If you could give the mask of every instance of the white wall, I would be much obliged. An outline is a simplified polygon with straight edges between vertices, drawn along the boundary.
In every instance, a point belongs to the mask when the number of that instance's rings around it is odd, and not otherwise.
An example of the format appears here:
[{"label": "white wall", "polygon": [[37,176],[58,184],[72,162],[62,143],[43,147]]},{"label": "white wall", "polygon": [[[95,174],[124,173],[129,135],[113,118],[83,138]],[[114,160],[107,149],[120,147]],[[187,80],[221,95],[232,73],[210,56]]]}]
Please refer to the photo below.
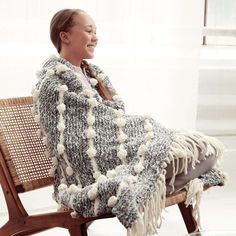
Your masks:
[{"label": "white wall", "polygon": [[[201,31],[203,8],[203,1],[187,0],[148,0],[144,1],[134,0],[83,0],[79,1],[45,0],[7,0],[0,0],[0,71],[1,75],[0,92],[0,98],[23,96],[29,96],[31,89],[36,82],[35,73],[47,56],[56,52],[49,40],[49,22],[53,14],[61,8],[80,8],[86,10],[97,21],[99,41],[96,57],[93,61],[105,70],[110,77],[118,91],[126,103],[127,112],[133,114],[142,114],[147,113],[151,114],[159,121],[169,127],[180,128],[194,128],[196,119],[199,52],[201,40]],[[45,204],[40,204],[40,208],[52,206],[52,200],[48,198],[49,191],[45,194],[44,190],[30,195],[25,194],[22,198],[30,209],[39,207],[30,203],[32,199],[40,199]],[[1,200],[0,213],[5,210]],[[0,199],[4,199],[1,192]]]},{"label": "white wall", "polygon": [[201,42],[201,31],[203,8],[203,1],[185,0],[152,0],[142,1],[133,0],[125,1],[106,0],[100,1],[93,0],[69,1],[23,0],[19,1],[15,0],[4,1],[0,0],[0,69],[1,77],[0,98],[30,95],[31,88],[36,83],[35,72],[48,55],[56,53],[49,39],[49,22],[53,14],[61,8],[83,8],[97,21],[99,41],[96,57],[93,61],[105,70],[110,77],[118,91],[125,101],[127,106],[127,113],[138,114],[150,113],[159,121],[169,127],[180,128],[194,128],[196,119],[197,87],[199,52],[199,46]]}]

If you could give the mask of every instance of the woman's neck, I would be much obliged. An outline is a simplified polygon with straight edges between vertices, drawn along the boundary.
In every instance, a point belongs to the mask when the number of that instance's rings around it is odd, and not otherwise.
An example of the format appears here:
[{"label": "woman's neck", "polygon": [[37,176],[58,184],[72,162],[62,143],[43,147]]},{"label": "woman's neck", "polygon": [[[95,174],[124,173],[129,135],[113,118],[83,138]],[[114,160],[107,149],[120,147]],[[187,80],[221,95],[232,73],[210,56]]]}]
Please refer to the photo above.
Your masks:
[{"label": "woman's neck", "polygon": [[61,57],[65,59],[71,63],[73,65],[77,67],[81,67],[82,59],[78,59],[78,57],[71,54],[70,55],[62,52],[60,53],[60,57]]}]

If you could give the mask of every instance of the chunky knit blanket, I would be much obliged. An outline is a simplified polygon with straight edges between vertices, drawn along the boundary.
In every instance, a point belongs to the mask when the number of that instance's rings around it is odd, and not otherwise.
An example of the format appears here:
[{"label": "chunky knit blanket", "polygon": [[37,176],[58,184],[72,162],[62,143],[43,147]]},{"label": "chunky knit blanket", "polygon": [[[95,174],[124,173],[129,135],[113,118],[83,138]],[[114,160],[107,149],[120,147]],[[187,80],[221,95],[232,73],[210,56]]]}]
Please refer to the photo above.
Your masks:
[{"label": "chunky knit blanket", "polygon": [[[150,116],[130,115],[126,114],[124,104],[117,94],[108,77],[95,65],[90,65],[94,72],[96,78],[90,78],[91,89],[86,88],[81,81],[83,79],[72,64],[60,57],[52,56],[44,63],[42,68],[37,75],[39,80],[32,92],[34,101],[33,112],[35,119],[40,125],[39,135],[47,147],[47,155],[52,158],[53,167],[49,173],[54,176],[54,198],[60,205],[73,209],[72,216],[76,218],[76,214],[88,217],[112,212],[127,229],[128,235],[136,235],[141,236],[154,234],[161,225],[161,213],[165,205],[166,189],[165,176],[167,164],[174,160],[181,160],[185,162],[183,171],[187,174],[187,167],[190,163],[194,167],[198,161],[198,157],[200,152],[207,156],[212,154],[219,158],[222,154],[223,147],[217,140],[197,132],[183,131],[176,131],[165,128]],[[193,203],[194,199],[202,190],[203,184],[214,185],[223,185],[224,179],[222,172],[216,168],[188,184],[188,204]],[[98,94],[97,85],[98,80],[114,95],[111,100],[106,100]],[[174,184],[175,169],[170,184]]]}]

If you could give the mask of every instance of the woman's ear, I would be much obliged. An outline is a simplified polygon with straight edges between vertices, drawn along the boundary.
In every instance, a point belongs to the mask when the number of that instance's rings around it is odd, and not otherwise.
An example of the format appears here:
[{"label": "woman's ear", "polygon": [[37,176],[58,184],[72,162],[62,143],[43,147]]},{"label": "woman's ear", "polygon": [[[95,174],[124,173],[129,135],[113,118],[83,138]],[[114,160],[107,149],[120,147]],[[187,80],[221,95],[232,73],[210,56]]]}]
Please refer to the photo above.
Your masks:
[{"label": "woman's ear", "polygon": [[68,33],[63,31],[61,33],[60,31],[59,37],[60,35],[61,42],[65,43],[66,44],[70,43],[69,42],[69,40]]}]

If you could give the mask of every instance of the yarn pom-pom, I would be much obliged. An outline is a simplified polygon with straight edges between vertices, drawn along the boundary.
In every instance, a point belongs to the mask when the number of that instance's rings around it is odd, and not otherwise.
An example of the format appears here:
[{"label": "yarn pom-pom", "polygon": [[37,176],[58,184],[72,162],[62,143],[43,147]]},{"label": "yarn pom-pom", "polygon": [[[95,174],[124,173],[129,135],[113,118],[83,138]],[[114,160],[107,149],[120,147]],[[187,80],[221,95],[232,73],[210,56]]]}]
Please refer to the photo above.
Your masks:
[{"label": "yarn pom-pom", "polygon": [[57,150],[59,154],[63,154],[65,150],[65,148],[63,144],[58,144],[57,146]]},{"label": "yarn pom-pom", "polygon": [[150,131],[146,134],[145,138],[147,141],[152,140],[150,139],[154,138],[154,132]]},{"label": "yarn pom-pom", "polygon": [[70,213],[71,217],[75,219],[79,217],[78,213],[75,211],[74,211]]},{"label": "yarn pom-pom", "polygon": [[46,77],[47,75],[48,77],[52,75],[54,75],[54,73],[55,73],[53,69],[48,69],[46,73]]},{"label": "yarn pom-pom", "polygon": [[107,180],[107,177],[105,175],[101,175],[97,178],[97,182],[102,182]]},{"label": "yarn pom-pom", "polygon": [[122,159],[126,158],[127,154],[127,151],[125,149],[121,148],[117,154],[117,156],[121,159]]},{"label": "yarn pom-pom", "polygon": [[78,187],[74,184],[71,184],[68,189],[68,193],[71,194],[75,194],[79,191]]},{"label": "yarn pom-pom", "polygon": [[64,103],[62,103],[58,105],[57,108],[60,113],[63,113],[66,109],[66,107]]},{"label": "yarn pom-pom", "polygon": [[61,122],[57,125],[57,129],[61,132],[63,132],[65,129],[65,124],[62,122]]},{"label": "yarn pom-pom", "polygon": [[120,98],[117,94],[115,95],[111,98],[115,101],[119,100]]},{"label": "yarn pom-pom", "polygon": [[111,196],[108,200],[108,207],[112,208],[113,207],[116,205],[117,201],[118,200],[116,196]]},{"label": "yarn pom-pom", "polygon": [[97,186],[93,186],[88,192],[88,198],[91,200],[95,200],[96,199],[98,195],[98,191]]},{"label": "yarn pom-pom", "polygon": [[52,162],[54,166],[57,166],[58,165],[58,161],[56,157],[52,157]]},{"label": "yarn pom-pom", "polygon": [[68,91],[68,87],[65,85],[61,85],[59,88],[59,92],[64,92]]},{"label": "yarn pom-pom", "polygon": [[95,137],[96,135],[96,134],[95,130],[91,127],[89,127],[87,131],[87,138],[89,138],[90,139]]},{"label": "yarn pom-pom", "polygon": [[90,114],[87,118],[87,122],[89,125],[93,125],[95,121],[95,116],[91,115]]},{"label": "yarn pom-pom", "polygon": [[96,150],[95,148],[91,147],[89,147],[89,148],[86,152],[90,158],[94,158],[92,157],[96,156],[97,151]]},{"label": "yarn pom-pom", "polygon": [[101,172],[97,171],[93,173],[93,177],[96,179],[100,178],[98,177],[101,176]]},{"label": "yarn pom-pom", "polygon": [[66,169],[66,172],[68,176],[72,176],[73,174],[73,170],[69,165]]},{"label": "yarn pom-pom", "polygon": [[91,97],[95,94],[94,93],[91,89],[85,89],[83,92],[83,94],[86,96]]},{"label": "yarn pom-pom", "polygon": [[63,191],[67,189],[67,185],[62,183],[62,184],[59,185],[58,188],[59,191]]},{"label": "yarn pom-pom", "polygon": [[38,129],[37,132],[37,136],[40,138],[42,138],[42,134],[41,129]]},{"label": "yarn pom-pom", "polygon": [[144,144],[140,145],[140,146],[138,150],[137,154],[140,156],[144,155],[147,150],[147,146]]},{"label": "yarn pom-pom", "polygon": [[62,178],[60,181],[61,184],[67,184],[67,182],[65,178]]},{"label": "yarn pom-pom", "polygon": [[40,121],[40,115],[35,115],[34,118],[35,122],[39,123]]},{"label": "yarn pom-pom", "polygon": [[119,110],[115,110],[115,112],[117,116],[118,117],[122,117],[124,115],[124,111],[121,109],[117,109]]},{"label": "yarn pom-pom", "polygon": [[32,96],[33,96],[33,100],[36,101],[38,99],[39,95],[39,90],[35,89],[34,90]]},{"label": "yarn pom-pom", "polygon": [[89,99],[88,100],[88,101],[91,107],[94,107],[98,105],[98,103],[96,99],[95,98],[91,98]]},{"label": "yarn pom-pom", "polygon": [[116,175],[116,171],[114,169],[112,170],[108,170],[106,176],[109,178],[111,178],[115,176]]},{"label": "yarn pom-pom", "polygon": [[151,123],[150,122],[146,122],[146,123],[144,127],[146,131],[152,131],[153,127]]},{"label": "yarn pom-pom", "polygon": [[92,86],[96,86],[98,82],[96,79],[92,78],[91,80],[90,78],[90,84],[91,82]]},{"label": "yarn pom-pom", "polygon": [[48,173],[50,177],[54,177],[55,173],[55,168],[53,167],[51,168],[50,168]]},{"label": "yarn pom-pom", "polygon": [[126,120],[123,118],[117,118],[116,121],[116,125],[117,123],[118,127],[124,127],[126,123]]},{"label": "yarn pom-pom", "polygon": [[142,172],[144,168],[144,167],[140,161],[139,163],[134,166],[134,170],[136,174],[138,174]]},{"label": "yarn pom-pom", "polygon": [[101,73],[97,75],[97,79],[100,81],[103,81],[105,78],[107,76],[103,73]]},{"label": "yarn pom-pom", "polygon": [[120,143],[122,143],[126,141],[127,139],[127,135],[126,134],[122,132],[118,137],[119,144]]},{"label": "yarn pom-pom", "polygon": [[61,74],[61,73],[66,71],[68,68],[66,65],[59,65],[57,66],[56,67],[56,72],[57,74]]},{"label": "yarn pom-pom", "polygon": [[46,136],[45,135],[42,139],[43,144],[46,145],[48,144],[48,140]]}]

